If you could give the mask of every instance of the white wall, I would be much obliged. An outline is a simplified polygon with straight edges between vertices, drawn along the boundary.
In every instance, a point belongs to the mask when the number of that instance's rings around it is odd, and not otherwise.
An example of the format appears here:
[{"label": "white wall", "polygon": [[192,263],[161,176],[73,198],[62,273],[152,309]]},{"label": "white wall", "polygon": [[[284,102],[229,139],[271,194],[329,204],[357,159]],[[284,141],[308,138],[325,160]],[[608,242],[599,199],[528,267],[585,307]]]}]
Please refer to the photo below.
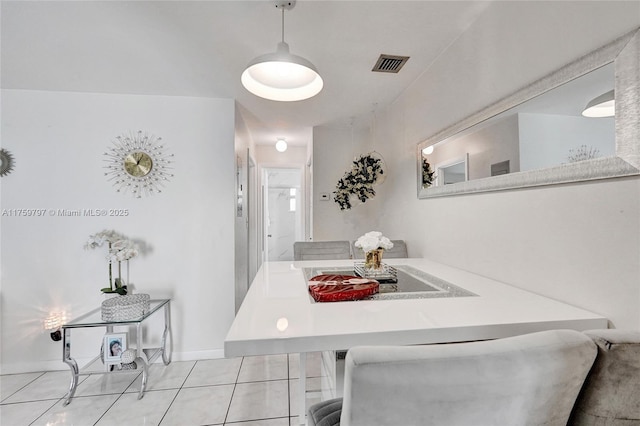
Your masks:
[{"label": "white wall", "polygon": [[[341,240],[354,240],[364,233],[377,229],[377,223],[376,216],[382,206],[382,199],[378,196],[368,200],[364,203],[357,201],[352,202],[353,208],[349,210],[341,210],[338,204],[333,200],[333,193],[336,189],[336,185],[346,172],[351,170],[353,160],[360,155],[366,154],[374,150],[380,151],[377,147],[380,142],[375,144],[369,127],[361,126],[319,126],[314,129],[313,175],[313,202],[314,206],[313,217],[314,241]],[[386,181],[382,185],[373,186],[377,193],[387,185]],[[323,193],[330,194],[330,200],[320,199]]]},{"label": "white wall", "polygon": [[[61,361],[61,342],[53,342],[40,325],[49,311],[64,310],[72,319],[98,306],[105,298],[99,290],[107,284],[106,248],[86,251],[82,248],[89,236],[104,229],[114,229],[131,237],[143,239],[153,247],[151,255],[131,260],[131,278],[137,292],[148,293],[154,298],[171,297],[174,338],[174,360],[222,356],[223,341],[234,314],[234,253],[229,248],[234,244],[234,105],[232,100],[196,98],[2,90],[2,146],[14,154],[17,166],[12,174],[2,178],[2,209],[45,209],[48,213],[42,217],[2,216],[1,311],[2,373],[67,368]],[[167,149],[175,155],[174,175],[163,193],[139,200],[117,192],[105,178],[103,155],[116,135],[137,130],[147,131],[162,137]],[[93,333],[80,333],[73,341],[74,356],[83,360],[97,355],[100,345],[101,328]],[[126,209],[126,217],[62,217],[48,214],[49,209]]]},{"label": "white wall", "polygon": [[[406,239],[410,256],[423,256],[589,309],[608,317],[614,327],[640,329],[640,179],[630,178],[423,200],[417,200],[416,145],[446,127],[610,41],[640,25],[640,2],[494,2],[470,29],[451,45],[387,111],[381,112],[378,125],[383,143],[378,149],[385,157],[391,175],[380,188],[376,207],[368,217],[371,226],[379,226],[391,239]],[[333,226],[339,230],[351,223],[348,215],[337,224],[338,214],[331,214],[318,228]],[[323,148],[325,157],[334,151],[338,159],[346,157],[336,142]],[[314,167],[316,177],[322,169]]]}]

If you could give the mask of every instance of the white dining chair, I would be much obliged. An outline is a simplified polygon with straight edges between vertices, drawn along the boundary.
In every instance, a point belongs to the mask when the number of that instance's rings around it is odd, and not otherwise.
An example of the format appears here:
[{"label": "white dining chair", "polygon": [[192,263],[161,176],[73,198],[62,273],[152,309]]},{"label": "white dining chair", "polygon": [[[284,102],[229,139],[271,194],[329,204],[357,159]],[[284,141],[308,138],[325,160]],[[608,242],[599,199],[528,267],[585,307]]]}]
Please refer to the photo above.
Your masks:
[{"label": "white dining chair", "polygon": [[552,330],[488,341],[416,346],[363,346],[350,349],[345,360],[344,397],[321,402],[309,407],[307,419],[310,426],[379,426],[506,425],[566,425],[577,397],[597,354],[596,344],[582,332],[571,330]]},{"label": "white dining chair", "polygon": [[346,259],[352,259],[349,241],[307,241],[305,242],[294,242],[294,260],[300,261],[305,260],[323,260]]}]

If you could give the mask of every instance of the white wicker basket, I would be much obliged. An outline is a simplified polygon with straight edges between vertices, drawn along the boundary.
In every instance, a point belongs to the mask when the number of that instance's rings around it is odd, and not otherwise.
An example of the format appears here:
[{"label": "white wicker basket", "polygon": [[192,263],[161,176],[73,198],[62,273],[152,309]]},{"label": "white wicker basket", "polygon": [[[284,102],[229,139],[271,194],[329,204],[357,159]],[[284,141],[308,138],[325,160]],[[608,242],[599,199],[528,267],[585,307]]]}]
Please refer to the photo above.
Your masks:
[{"label": "white wicker basket", "polygon": [[148,313],[150,309],[150,296],[147,294],[135,294],[131,295],[128,295],[113,297],[102,302],[101,309],[101,316],[103,321],[113,321],[117,322],[137,319],[141,318],[144,314]]}]

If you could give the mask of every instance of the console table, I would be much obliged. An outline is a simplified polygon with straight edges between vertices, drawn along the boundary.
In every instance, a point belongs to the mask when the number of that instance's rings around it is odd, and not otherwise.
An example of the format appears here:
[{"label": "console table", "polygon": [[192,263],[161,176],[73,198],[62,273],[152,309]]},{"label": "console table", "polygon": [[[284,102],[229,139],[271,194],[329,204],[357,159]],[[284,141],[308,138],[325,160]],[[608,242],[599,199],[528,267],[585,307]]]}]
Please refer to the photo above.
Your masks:
[{"label": "console table", "polygon": [[[103,321],[101,315],[101,307],[97,308],[85,314],[62,326],[63,360],[70,368],[72,377],[68,393],[65,397],[64,406],[69,404],[75,393],[80,375],[129,373],[137,371],[142,367],[142,383],[137,399],[143,398],[147,383],[149,364],[153,363],[161,355],[163,362],[167,366],[171,361],[171,347],[172,339],[170,321],[170,299],[150,300],[150,311],[139,318],[123,321]],[[115,326],[136,326],[136,363],[139,369],[133,370],[101,371],[88,368],[102,357],[100,355],[91,360],[86,366],[80,369],[75,359],[71,357],[71,330],[81,328],[105,327],[107,333],[112,333]],[[149,317],[157,312],[164,307],[164,327],[161,346],[153,348],[143,348],[143,329],[142,325]]]}]

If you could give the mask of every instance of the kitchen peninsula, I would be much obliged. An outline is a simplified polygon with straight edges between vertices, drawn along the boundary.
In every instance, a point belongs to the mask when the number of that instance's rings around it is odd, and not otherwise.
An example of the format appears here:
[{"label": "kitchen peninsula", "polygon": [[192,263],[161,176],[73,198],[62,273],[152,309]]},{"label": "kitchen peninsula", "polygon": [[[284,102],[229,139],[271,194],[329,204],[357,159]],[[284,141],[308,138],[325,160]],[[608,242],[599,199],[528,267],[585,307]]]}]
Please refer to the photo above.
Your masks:
[{"label": "kitchen peninsula", "polygon": [[[316,303],[309,295],[306,276],[317,271],[348,271],[353,269],[354,260],[337,260],[286,262],[265,262],[259,270],[225,339],[225,356],[229,357],[289,353],[300,353],[300,399],[304,401],[306,353],[331,350],[345,350],[358,345],[400,345],[446,343],[500,338],[550,329],[573,329],[579,331],[607,327],[607,319],[594,313],[477,275],[425,259],[388,259],[388,264],[417,276],[432,277],[429,286],[446,287],[448,283],[454,289],[449,296],[440,292],[433,297],[425,293],[407,298],[366,300],[342,302]],[[304,420],[304,404],[300,404],[300,415]]]}]

